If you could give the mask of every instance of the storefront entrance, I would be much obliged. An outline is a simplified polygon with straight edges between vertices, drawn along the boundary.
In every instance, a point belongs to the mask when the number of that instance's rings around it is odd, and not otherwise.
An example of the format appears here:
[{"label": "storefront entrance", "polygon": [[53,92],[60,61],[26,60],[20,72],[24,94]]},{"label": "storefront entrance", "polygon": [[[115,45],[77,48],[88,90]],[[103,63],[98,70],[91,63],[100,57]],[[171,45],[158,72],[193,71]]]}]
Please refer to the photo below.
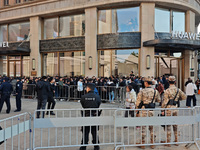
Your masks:
[{"label": "storefront entrance", "polygon": [[18,55],[17,56],[9,55],[5,56],[4,54],[4,56],[0,56],[0,75],[4,75],[10,77],[15,77],[13,78],[25,76],[29,77],[30,75],[30,56]]},{"label": "storefront entrance", "polygon": [[155,55],[155,77],[160,77],[164,75],[167,77],[171,75],[175,76],[176,78],[176,86],[179,88],[183,89],[184,87],[184,67],[183,69],[184,60],[181,53],[176,53],[169,55],[171,56],[163,55],[162,53],[158,53],[160,54]]}]

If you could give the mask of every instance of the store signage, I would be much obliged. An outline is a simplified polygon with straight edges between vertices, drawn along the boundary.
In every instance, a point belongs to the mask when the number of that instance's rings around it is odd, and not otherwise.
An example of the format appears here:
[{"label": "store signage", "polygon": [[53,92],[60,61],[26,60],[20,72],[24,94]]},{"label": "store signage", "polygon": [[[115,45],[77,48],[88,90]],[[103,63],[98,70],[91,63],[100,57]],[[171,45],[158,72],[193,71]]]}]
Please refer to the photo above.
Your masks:
[{"label": "store signage", "polygon": [[171,38],[174,39],[181,39],[196,40],[200,40],[200,33],[192,33],[188,32],[190,33],[186,32],[173,31],[171,34]]},{"label": "store signage", "polygon": [[0,47],[9,47],[9,43],[7,42],[0,42]]}]

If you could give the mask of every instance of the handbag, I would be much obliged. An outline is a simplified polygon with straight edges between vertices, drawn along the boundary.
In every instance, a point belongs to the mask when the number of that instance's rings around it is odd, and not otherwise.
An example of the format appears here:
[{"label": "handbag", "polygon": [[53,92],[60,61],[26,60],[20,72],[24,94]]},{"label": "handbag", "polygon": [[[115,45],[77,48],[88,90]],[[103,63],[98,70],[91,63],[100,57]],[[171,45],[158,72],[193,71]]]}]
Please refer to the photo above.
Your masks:
[{"label": "handbag", "polygon": [[132,103],[129,104],[130,109],[135,109],[135,103],[134,102]]}]

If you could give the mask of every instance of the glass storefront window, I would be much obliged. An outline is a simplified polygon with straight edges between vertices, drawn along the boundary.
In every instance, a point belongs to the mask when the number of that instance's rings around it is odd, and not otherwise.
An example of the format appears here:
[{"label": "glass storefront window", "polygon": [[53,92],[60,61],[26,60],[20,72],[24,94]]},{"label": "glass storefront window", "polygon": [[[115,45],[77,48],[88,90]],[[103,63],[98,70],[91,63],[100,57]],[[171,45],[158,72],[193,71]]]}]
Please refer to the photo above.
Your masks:
[{"label": "glass storefront window", "polygon": [[5,56],[0,56],[0,75],[2,75],[3,77],[3,75],[7,76],[7,57]]},{"label": "glass storefront window", "polygon": [[60,32],[59,35],[61,37],[76,36],[80,36],[85,35],[85,15],[73,15],[75,16],[70,16],[60,17],[59,32]]},{"label": "glass storefront window", "polygon": [[28,22],[24,23],[12,24],[9,25],[9,42],[14,42],[19,41],[28,40],[29,33],[30,27],[30,23]]},{"label": "glass storefront window", "polygon": [[110,33],[129,32],[135,32],[139,31],[139,22],[140,18],[139,7],[132,7],[134,8],[116,9],[102,10],[98,11],[98,33],[101,34]]},{"label": "glass storefront window", "polygon": [[155,32],[170,32],[170,10],[157,8],[155,10]]},{"label": "glass storefront window", "polygon": [[58,75],[58,56],[57,54],[59,53],[46,53],[44,54],[43,55],[43,75],[44,75],[48,76],[46,75],[54,76]]},{"label": "glass storefront window", "polygon": [[185,31],[185,13],[183,12],[178,12],[172,11],[173,22],[172,25],[172,31],[186,32]]},{"label": "glass storefront window", "polygon": [[80,76],[80,75],[84,76],[85,74],[85,52],[81,51],[82,52],[64,52],[60,53],[60,76]]},{"label": "glass storefront window", "polygon": [[58,18],[51,18],[49,19],[44,19],[44,39],[50,39],[57,38],[58,36]]},{"label": "glass storefront window", "polygon": [[7,25],[3,25],[1,26],[0,27],[0,42],[7,41]]},{"label": "glass storefront window", "polygon": [[30,72],[28,71],[32,70],[30,68],[30,56],[23,56],[23,61],[22,68],[23,72],[22,70],[22,76],[27,76],[25,77],[30,76]]},{"label": "glass storefront window", "polygon": [[104,77],[108,77],[112,75],[127,76],[129,76],[132,70],[136,76],[137,74],[138,76],[138,56],[139,50],[137,49],[132,49],[128,50],[112,50],[98,51],[99,63],[99,76]]}]

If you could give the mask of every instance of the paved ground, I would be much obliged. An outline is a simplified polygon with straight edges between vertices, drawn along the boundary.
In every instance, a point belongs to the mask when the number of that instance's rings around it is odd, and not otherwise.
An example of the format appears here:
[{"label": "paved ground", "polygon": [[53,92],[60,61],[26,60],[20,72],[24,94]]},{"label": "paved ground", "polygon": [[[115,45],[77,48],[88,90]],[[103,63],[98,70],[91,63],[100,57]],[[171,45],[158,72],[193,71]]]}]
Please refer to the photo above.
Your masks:
[{"label": "paved ground", "polygon": [[[36,100],[24,99],[22,101],[22,111],[17,113],[14,112],[15,108],[15,99],[11,99],[11,112],[10,114],[6,114],[6,107],[5,103],[2,111],[0,115],[0,119],[2,119],[10,117],[15,115],[20,114],[24,112],[29,112],[33,114],[33,113],[37,106],[37,102]],[[81,108],[81,107],[80,103],[76,102],[57,102],[56,107],[56,109],[66,109]],[[173,146],[170,148],[163,146],[156,146],[155,150],[184,150],[187,148],[183,147],[186,145],[182,144],[184,145],[180,145],[177,147],[178,146]],[[113,104],[105,103],[100,106],[103,108],[117,108],[118,106],[118,104]],[[106,150],[112,150],[113,148],[113,146],[101,146],[101,149]],[[200,105],[200,96],[197,96],[197,103],[199,107]],[[77,146],[76,148],[65,148],[63,149],[72,150],[78,150]],[[195,150],[196,148],[194,145],[190,147],[189,150]],[[185,102],[184,100],[181,104],[181,106],[185,108]],[[135,150],[140,148],[125,148],[129,150]],[[92,150],[93,149],[92,147],[88,147],[88,150]],[[3,144],[2,147],[0,145],[0,149],[3,149]],[[21,140],[20,143],[23,143],[23,140]],[[8,147],[10,146],[7,146],[7,149],[11,150]],[[151,149],[147,147],[146,150]],[[14,139],[14,143],[18,141],[17,140],[15,141]],[[38,139],[40,136],[41,135],[38,135]]]}]

